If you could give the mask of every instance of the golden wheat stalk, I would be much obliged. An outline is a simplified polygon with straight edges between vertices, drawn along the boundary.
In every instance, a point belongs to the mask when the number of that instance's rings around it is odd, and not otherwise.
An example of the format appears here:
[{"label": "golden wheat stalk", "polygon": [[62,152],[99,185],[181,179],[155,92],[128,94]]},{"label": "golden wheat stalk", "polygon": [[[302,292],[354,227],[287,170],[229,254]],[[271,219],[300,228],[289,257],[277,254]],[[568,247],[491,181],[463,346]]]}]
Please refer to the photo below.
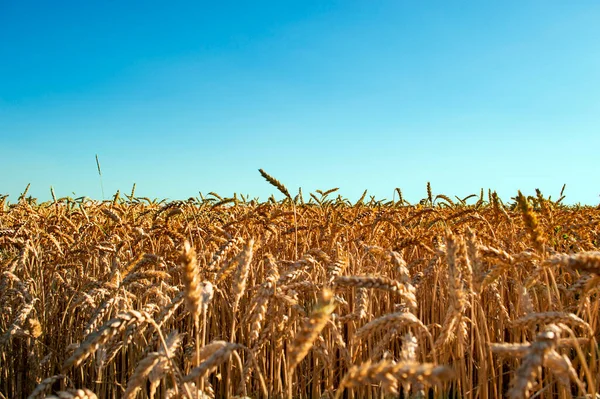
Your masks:
[{"label": "golden wheat stalk", "polygon": [[67,359],[63,365],[63,371],[70,367],[76,367],[84,361],[102,345],[105,344],[118,334],[122,332],[130,325],[134,323],[140,325],[152,318],[146,313],[133,310],[129,310],[128,312],[122,313],[107,322],[95,332],[87,336],[80,346],[76,349],[72,356]]},{"label": "golden wheat stalk", "polygon": [[291,199],[291,196],[289,192],[285,186],[279,181],[275,178],[270,175],[262,169],[259,169],[260,174],[272,185],[278,189],[284,196],[290,199]]},{"label": "golden wheat stalk", "polygon": [[519,328],[528,327],[532,327],[536,325],[540,325],[563,324],[577,326],[583,328],[591,337],[593,333],[591,326],[586,322],[576,315],[571,313],[551,311],[553,312],[531,313],[513,321],[512,325]]},{"label": "golden wheat stalk", "polygon": [[534,247],[538,253],[543,253],[544,249],[544,241],[541,227],[540,227],[538,219],[527,198],[519,191],[517,198],[517,203],[522,215],[526,229],[529,234],[532,241]]},{"label": "golden wheat stalk", "polygon": [[335,304],[332,292],[325,288],[321,293],[320,299],[315,308],[300,330],[296,334],[292,342],[291,347],[288,353],[287,365],[288,373],[291,375],[296,367],[308,353],[314,342],[328,322],[332,313],[335,308]]}]

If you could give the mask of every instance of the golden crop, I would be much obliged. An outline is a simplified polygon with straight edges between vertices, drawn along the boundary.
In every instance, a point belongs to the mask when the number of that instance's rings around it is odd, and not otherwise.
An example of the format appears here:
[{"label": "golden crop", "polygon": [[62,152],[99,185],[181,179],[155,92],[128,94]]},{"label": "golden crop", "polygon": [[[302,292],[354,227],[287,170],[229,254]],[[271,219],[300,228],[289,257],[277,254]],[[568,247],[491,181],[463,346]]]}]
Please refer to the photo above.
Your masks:
[{"label": "golden crop", "polygon": [[352,398],[406,395],[412,397],[525,398],[535,394],[543,398],[595,397],[600,388],[599,336],[600,208],[568,206],[539,195],[527,198],[519,193],[514,203],[505,206],[493,192],[468,202],[430,194],[418,206],[399,201],[382,202],[361,200],[354,204],[333,194],[335,190],[313,193],[309,202],[291,196],[282,184],[261,171],[286,196],[283,201],[258,202],[215,196],[195,200],[161,203],[132,196],[101,202],[61,199],[38,205],[22,196],[16,204],[0,202],[0,398],[80,398],[273,397]]}]

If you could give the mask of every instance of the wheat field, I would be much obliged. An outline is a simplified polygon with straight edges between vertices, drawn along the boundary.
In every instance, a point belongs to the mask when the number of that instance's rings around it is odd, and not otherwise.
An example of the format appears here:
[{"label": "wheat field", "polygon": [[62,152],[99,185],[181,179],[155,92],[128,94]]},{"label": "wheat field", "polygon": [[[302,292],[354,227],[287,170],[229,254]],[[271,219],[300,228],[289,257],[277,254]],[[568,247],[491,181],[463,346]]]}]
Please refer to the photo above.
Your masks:
[{"label": "wheat field", "polygon": [[400,189],[392,202],[363,197],[355,204],[337,195],[336,189],[293,196],[281,182],[261,170],[263,176],[285,199],[260,202],[243,197],[223,198],[214,193],[185,201],[164,202],[117,193],[111,201],[59,198],[39,205],[25,193],[13,204],[3,197],[0,206],[0,398],[380,398],[384,397],[443,398],[596,398],[600,388],[599,336],[600,208],[566,205],[541,194],[527,197],[520,193],[505,203],[493,192],[455,199],[433,194],[428,184],[427,197],[414,206],[403,199]]}]

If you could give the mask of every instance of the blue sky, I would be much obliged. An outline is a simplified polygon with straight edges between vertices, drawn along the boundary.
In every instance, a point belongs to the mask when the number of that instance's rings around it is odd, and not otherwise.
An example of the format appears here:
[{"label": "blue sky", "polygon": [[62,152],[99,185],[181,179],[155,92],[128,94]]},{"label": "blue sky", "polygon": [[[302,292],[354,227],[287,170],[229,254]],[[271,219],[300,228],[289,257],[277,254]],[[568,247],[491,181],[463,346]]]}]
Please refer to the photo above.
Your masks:
[{"label": "blue sky", "polygon": [[117,191],[128,192],[135,181],[139,196],[180,199],[211,191],[227,196],[235,192],[266,198],[274,191],[256,171],[261,167],[285,183],[291,192],[340,187],[340,194],[356,200],[365,188],[378,198],[392,198],[394,187],[400,187],[408,201],[423,199],[427,180],[436,194],[466,196],[491,187],[507,200],[519,190],[532,195],[536,187],[556,199],[564,182],[568,201],[597,205],[600,199],[600,47],[600,3],[596,1],[258,1],[249,2],[155,1],[0,1],[0,193],[10,194],[13,202],[29,182],[32,195],[48,200],[52,185],[58,195],[102,197],[94,156],[100,157],[106,197]]}]

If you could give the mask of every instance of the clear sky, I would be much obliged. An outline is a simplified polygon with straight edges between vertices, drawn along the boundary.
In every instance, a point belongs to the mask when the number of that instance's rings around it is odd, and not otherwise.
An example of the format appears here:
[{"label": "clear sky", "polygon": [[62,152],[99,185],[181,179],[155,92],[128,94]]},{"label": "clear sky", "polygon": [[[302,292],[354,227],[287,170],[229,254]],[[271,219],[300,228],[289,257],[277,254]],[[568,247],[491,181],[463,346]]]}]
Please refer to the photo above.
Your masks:
[{"label": "clear sky", "polygon": [[378,198],[392,198],[394,187],[401,187],[406,198],[414,202],[426,196],[426,182],[430,180],[434,194],[466,196],[492,187],[507,201],[518,189],[532,195],[536,187],[556,199],[564,182],[568,201],[598,205],[600,188],[600,4],[597,0],[383,1],[58,1],[0,0],[0,193],[9,194],[14,202],[29,182],[32,195],[47,200],[52,185],[58,196],[102,196],[94,157],[99,154],[106,196],[129,191],[135,181],[139,196],[182,199],[211,191],[228,196],[235,192],[266,198],[275,191],[256,171],[261,167],[284,183],[293,194],[301,186],[304,192],[340,187],[340,194],[356,200],[365,188]]}]

